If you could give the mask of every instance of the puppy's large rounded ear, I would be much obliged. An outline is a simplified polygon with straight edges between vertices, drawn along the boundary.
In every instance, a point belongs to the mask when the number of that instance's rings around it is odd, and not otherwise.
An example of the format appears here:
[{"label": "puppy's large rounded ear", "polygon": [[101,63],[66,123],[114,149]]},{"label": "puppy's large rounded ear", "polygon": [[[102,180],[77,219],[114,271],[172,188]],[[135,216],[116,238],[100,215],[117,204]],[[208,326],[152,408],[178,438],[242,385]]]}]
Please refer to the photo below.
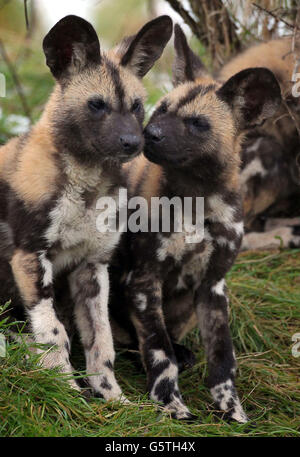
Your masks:
[{"label": "puppy's large rounded ear", "polygon": [[196,78],[207,74],[207,70],[202,62],[199,57],[196,56],[189,46],[185,35],[180,26],[176,24],[174,29],[175,37],[174,41],[175,55],[175,59],[173,65],[173,82],[174,86],[190,81],[194,81]]},{"label": "puppy's large rounded ear", "polygon": [[282,100],[280,87],[273,73],[266,68],[250,68],[240,72],[233,76],[217,91],[217,95],[231,107],[237,127],[241,130],[248,129],[262,124],[268,118],[274,115],[279,107]]},{"label": "puppy's large rounded ear", "polygon": [[132,71],[137,76],[141,78],[151,69],[155,62],[161,55],[167,43],[171,38],[173,26],[171,18],[165,15],[166,16],[161,16],[145,24],[142,28],[136,35],[125,40],[123,45],[119,45],[121,50],[123,47],[123,54],[120,61],[121,65],[126,67]]},{"label": "puppy's large rounded ear", "polygon": [[96,32],[91,24],[85,20],[79,17],[73,15],[69,15],[60,20],[49,32],[43,40],[43,48],[46,58],[46,62],[55,78],[59,80],[66,79],[88,67],[89,66],[101,64],[100,45]]}]

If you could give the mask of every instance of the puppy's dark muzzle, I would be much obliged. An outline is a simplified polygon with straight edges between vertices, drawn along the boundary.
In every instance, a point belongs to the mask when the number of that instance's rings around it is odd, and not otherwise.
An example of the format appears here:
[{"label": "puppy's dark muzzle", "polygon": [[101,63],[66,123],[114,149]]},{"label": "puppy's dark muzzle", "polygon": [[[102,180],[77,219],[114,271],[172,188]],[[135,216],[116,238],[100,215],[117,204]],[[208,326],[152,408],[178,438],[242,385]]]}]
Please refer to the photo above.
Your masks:
[{"label": "puppy's dark muzzle", "polygon": [[120,136],[120,143],[122,147],[123,152],[130,155],[135,153],[141,150],[142,148],[142,139],[140,136],[133,134],[125,134]]},{"label": "puppy's dark muzzle", "polygon": [[159,126],[150,124],[145,128],[144,133],[144,135],[146,142],[147,143],[157,144],[162,143],[165,137],[162,130]]}]

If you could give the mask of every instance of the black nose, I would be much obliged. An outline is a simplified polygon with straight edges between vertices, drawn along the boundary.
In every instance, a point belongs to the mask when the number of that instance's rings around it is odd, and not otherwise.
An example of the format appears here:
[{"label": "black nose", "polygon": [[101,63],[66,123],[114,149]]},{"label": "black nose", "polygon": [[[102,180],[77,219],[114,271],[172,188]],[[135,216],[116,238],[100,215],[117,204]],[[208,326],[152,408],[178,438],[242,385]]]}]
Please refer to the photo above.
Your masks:
[{"label": "black nose", "polygon": [[144,132],[145,137],[147,141],[155,142],[156,143],[161,142],[164,138],[164,136],[162,130],[159,126],[150,124],[150,125],[147,126]]},{"label": "black nose", "polygon": [[130,134],[125,134],[121,136],[120,137],[120,142],[122,145],[123,149],[127,152],[133,152],[137,151],[141,143],[141,139],[138,135]]}]

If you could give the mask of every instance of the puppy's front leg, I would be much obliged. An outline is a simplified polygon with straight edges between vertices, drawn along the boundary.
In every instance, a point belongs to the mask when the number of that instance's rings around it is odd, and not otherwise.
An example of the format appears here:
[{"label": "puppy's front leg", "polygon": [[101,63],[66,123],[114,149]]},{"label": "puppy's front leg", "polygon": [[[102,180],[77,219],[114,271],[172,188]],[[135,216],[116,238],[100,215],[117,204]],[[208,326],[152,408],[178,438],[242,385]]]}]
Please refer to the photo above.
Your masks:
[{"label": "puppy's front leg", "polygon": [[[247,422],[247,417],[242,408],[235,386],[236,361],[230,331],[228,319],[228,307],[229,301],[227,296],[226,287],[224,276],[229,269],[234,260],[234,253],[230,244],[221,239],[221,244],[214,242],[214,251],[210,259],[208,267],[205,276],[201,281],[201,283],[195,291],[195,303],[199,326],[206,354],[208,365],[208,376],[207,383],[216,404],[219,409],[227,413],[228,417],[242,423]],[[236,249],[238,249],[240,239],[236,241]]]},{"label": "puppy's front leg", "polygon": [[189,419],[193,417],[184,403],[181,396],[178,385],[178,367],[172,344],[166,329],[162,309],[162,302],[160,282],[150,274],[146,275],[141,274],[140,270],[134,270],[128,281],[127,294],[127,298],[131,313],[131,316],[136,329],[143,363],[147,374],[148,382],[148,388],[151,399],[164,404],[166,409],[171,412],[172,416],[177,419]]},{"label": "puppy's front leg", "polygon": [[[45,352],[42,358],[42,363],[46,368],[50,368],[59,366],[64,373],[71,373],[73,370],[69,360],[70,344],[68,336],[64,326],[57,317],[54,309],[53,272],[52,263],[47,257],[46,251],[34,252],[30,252],[19,249],[15,251],[11,261],[11,268],[28,316],[35,340],[38,343],[45,344],[57,347]],[[74,388],[79,389],[79,388],[73,379],[69,381]]]},{"label": "puppy's front leg", "polygon": [[83,262],[70,276],[70,283],[71,293],[75,303],[75,314],[76,322],[84,348],[86,360],[86,368],[88,376],[88,380],[96,395],[103,397],[107,400],[114,399],[121,399],[122,393],[120,388],[115,378],[113,367],[115,356],[113,345],[112,334],[109,321],[108,312],[109,279],[107,268],[107,264]]}]

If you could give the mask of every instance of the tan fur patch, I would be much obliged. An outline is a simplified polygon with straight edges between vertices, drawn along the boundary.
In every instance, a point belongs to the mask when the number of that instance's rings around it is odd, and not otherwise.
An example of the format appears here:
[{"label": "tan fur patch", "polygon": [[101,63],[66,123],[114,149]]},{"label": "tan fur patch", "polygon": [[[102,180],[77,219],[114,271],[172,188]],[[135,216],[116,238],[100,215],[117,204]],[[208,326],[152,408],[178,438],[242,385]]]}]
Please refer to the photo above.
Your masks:
[{"label": "tan fur patch", "polygon": [[28,138],[23,145],[19,138],[15,138],[0,149],[0,175],[11,187],[25,204],[31,205],[39,203],[46,200],[55,191],[58,173],[55,157],[56,151],[51,139],[50,133],[49,116],[55,109],[57,97],[60,97],[60,89],[56,87],[49,100],[46,108],[39,122],[32,129]]},{"label": "tan fur patch", "polygon": [[123,169],[124,171],[127,175],[127,180],[129,187],[129,191],[131,192],[135,192],[135,190],[140,182],[141,177],[142,178],[145,168],[148,166],[149,162],[143,154],[141,154],[136,158],[132,161],[125,164],[124,163]]},{"label": "tan fur patch", "polygon": [[7,171],[12,165],[12,164],[16,165],[17,144],[18,144],[19,139],[17,138],[13,138],[5,145],[0,148],[0,177],[5,180],[5,175]]},{"label": "tan fur patch", "polygon": [[243,209],[245,217],[248,218],[253,215],[253,210],[254,200],[252,194],[250,195],[246,195],[244,199],[243,200]]},{"label": "tan fur patch", "polygon": [[253,208],[254,214],[259,214],[262,212],[271,205],[274,201],[274,195],[272,191],[267,189],[266,190],[262,190],[259,195],[259,198],[255,199],[253,203]]},{"label": "tan fur patch", "polygon": [[219,76],[221,80],[225,81],[238,72],[251,67],[267,67],[280,77],[281,80],[287,84],[291,81],[291,74],[293,66],[293,55],[291,52],[291,38],[280,39],[274,40],[254,46],[253,46],[232,60],[226,65],[222,69]]},{"label": "tan fur patch", "polygon": [[10,172],[9,181],[12,188],[25,203],[32,204],[36,204],[48,199],[55,190],[55,185],[58,172],[54,157],[55,151],[50,141],[49,133],[44,129],[37,129],[32,136],[20,154],[18,161],[17,168],[14,172]]},{"label": "tan fur patch", "polygon": [[38,298],[38,293],[36,287],[36,283],[38,279],[38,260],[35,254],[29,253],[22,250],[16,250],[15,254],[14,254],[10,263],[11,265],[15,280],[18,286],[21,295],[27,305],[31,305],[37,302]]},{"label": "tan fur patch", "polygon": [[127,174],[127,180],[129,187],[129,191],[135,195],[138,189],[138,194],[146,199],[150,202],[151,197],[160,196],[160,185],[163,172],[162,168],[158,165],[151,162],[143,155],[141,155],[126,165],[125,171]]},{"label": "tan fur patch", "polygon": [[148,166],[147,174],[149,178],[144,181],[141,191],[141,195],[149,202],[151,201],[151,197],[156,197],[160,196],[160,185],[163,172],[161,167],[158,165],[153,163],[149,163],[149,168]]}]

